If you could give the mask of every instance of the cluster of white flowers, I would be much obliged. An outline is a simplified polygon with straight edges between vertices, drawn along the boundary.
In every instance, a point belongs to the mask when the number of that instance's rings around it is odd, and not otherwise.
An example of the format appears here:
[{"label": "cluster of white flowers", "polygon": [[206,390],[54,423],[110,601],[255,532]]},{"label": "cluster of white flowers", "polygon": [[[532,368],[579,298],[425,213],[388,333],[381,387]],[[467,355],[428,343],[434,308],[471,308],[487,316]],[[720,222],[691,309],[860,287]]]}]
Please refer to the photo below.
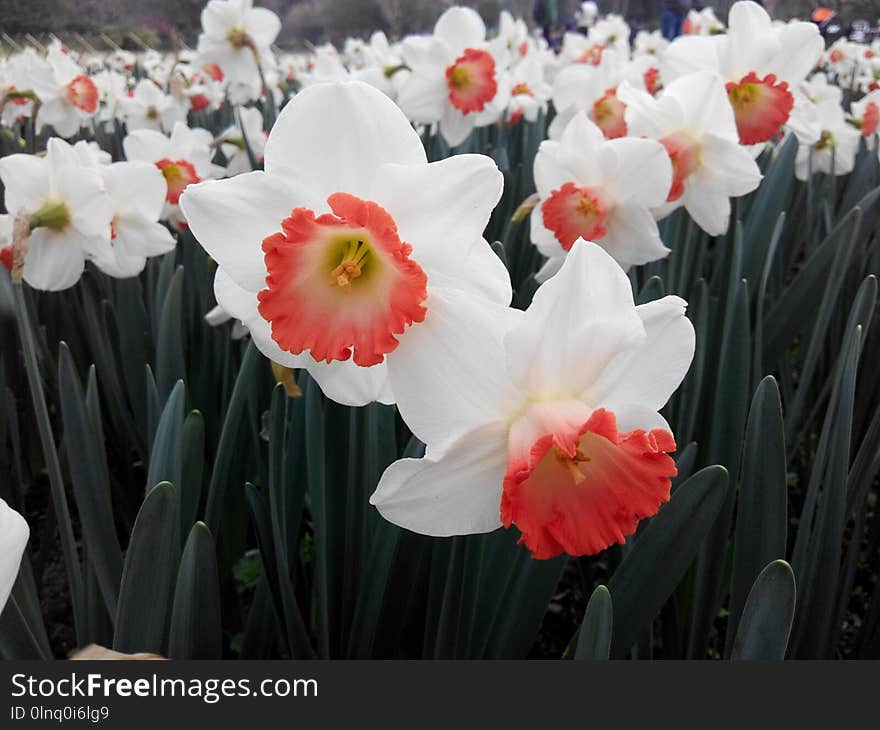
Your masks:
[{"label": "cluster of white flowers", "polygon": [[[217,263],[214,323],[233,316],[265,355],[284,366],[306,369],[329,397],[346,404],[396,403],[414,434],[427,444],[426,459],[400,461],[386,473],[373,500],[390,520],[429,534],[461,534],[516,523],[536,556],[592,552],[622,538],[669,496],[674,439],[659,410],[682,380],[693,356],[693,331],[676,296],[636,308],[624,270],[667,256],[656,222],[680,206],[710,236],[727,232],[732,199],[755,190],[761,182],[757,156],[792,134],[799,142],[795,174],[851,172],[861,139],[876,145],[880,100],[880,47],[840,41],[827,48],[813,23],[773,21],[762,7],[748,0],[734,3],[725,27],[710,9],[689,14],[683,36],[668,44],[656,31],[635,34],[620,16],[599,17],[594,3],[583,3],[580,33],[567,33],[558,52],[505,11],[492,38],[478,13],[462,6],[444,11],[431,33],[390,42],[382,33],[298,54],[277,51],[278,17],[248,0],[209,0],[196,51],[76,54],[55,42],[44,55],[29,49],[1,61],[2,123],[11,129],[52,127],[45,154],[13,154],[0,160],[7,216],[0,218],[0,249],[25,282],[38,289],[59,290],[76,284],[88,260],[111,277],[137,276],[148,258],[174,249],[175,231],[188,227]],[[513,311],[508,273],[482,236],[502,192],[503,177],[490,157],[460,153],[429,164],[420,135],[440,134],[450,148],[463,144],[477,127],[531,124],[545,114],[553,117],[535,160],[530,238],[547,260],[537,278],[543,283],[527,313]],[[124,160],[115,161],[93,141],[102,130],[122,133]],[[283,108],[271,131],[265,109]],[[587,478],[595,490],[572,490]]]}]

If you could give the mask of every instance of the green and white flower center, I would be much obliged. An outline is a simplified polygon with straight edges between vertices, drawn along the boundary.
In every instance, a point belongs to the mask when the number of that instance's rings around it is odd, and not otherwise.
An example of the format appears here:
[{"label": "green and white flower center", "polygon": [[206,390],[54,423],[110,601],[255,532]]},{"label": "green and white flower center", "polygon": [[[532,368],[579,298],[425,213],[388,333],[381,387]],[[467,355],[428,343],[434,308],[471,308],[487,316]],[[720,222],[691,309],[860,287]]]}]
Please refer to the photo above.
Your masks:
[{"label": "green and white flower center", "polygon": [[49,199],[35,212],[29,218],[30,229],[33,230],[40,227],[49,229],[54,232],[63,232],[71,222],[71,213],[69,207],[66,202],[53,200]]}]

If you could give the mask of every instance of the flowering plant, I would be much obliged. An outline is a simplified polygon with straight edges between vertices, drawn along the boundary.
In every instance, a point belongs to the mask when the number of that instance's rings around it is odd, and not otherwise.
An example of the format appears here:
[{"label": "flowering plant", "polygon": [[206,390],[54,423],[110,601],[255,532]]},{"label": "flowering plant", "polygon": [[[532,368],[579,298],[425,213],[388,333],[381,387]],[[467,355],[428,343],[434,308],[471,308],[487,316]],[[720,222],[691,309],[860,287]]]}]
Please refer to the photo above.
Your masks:
[{"label": "flowering plant", "polygon": [[[247,0],[209,0],[194,49],[123,51],[61,44],[18,50],[0,62],[0,168],[5,214],[0,215],[0,469],[11,477],[0,486],[0,655],[47,659],[88,644],[176,658],[360,657],[793,658],[877,657],[880,641],[876,501],[880,446],[880,341],[876,325],[880,182],[877,44],[824,41],[812,23],[775,21],[751,0],[736,1],[724,23],[709,9],[687,15],[684,36],[668,42],[588,3],[558,49],[507,12],[488,21],[468,7],[446,9],[429,32],[393,39],[382,32],[300,52],[283,51],[279,17]],[[64,574],[63,604],[47,631],[40,609],[52,575]]]}]

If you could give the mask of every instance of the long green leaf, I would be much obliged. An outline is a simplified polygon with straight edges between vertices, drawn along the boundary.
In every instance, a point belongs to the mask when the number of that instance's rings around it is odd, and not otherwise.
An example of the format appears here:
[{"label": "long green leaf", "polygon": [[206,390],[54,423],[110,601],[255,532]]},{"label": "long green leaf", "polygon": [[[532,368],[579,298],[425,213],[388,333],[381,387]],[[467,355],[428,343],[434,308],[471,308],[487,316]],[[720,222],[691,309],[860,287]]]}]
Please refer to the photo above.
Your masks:
[{"label": "long green leaf", "polygon": [[65,447],[76,501],[82,526],[82,532],[108,612],[113,617],[116,612],[119,584],[122,573],[122,552],[116,532],[110,493],[109,475],[103,442],[95,431],[93,422],[88,413],[81,385],[69,349],[62,342],[59,352],[58,379],[65,438]]},{"label": "long green leaf", "polygon": [[166,643],[166,632],[180,553],[178,495],[171,483],[161,482],[149,492],[138,514],[133,530],[124,565],[115,624],[113,649],[126,653],[146,652],[163,653]]},{"label": "long green leaf", "polygon": [[731,660],[784,660],[795,610],[796,596],[795,578],[790,565],[783,560],[776,560],[767,565],[757,577],[746,601],[731,652]]},{"label": "long green leaf", "polygon": [[201,412],[194,410],[188,414],[183,424],[181,443],[182,453],[182,464],[180,494],[181,510],[181,529],[182,534],[186,533],[187,529],[196,522],[202,495],[202,485],[205,460],[205,423]]},{"label": "long green leaf", "polygon": [[736,522],[734,561],[727,635],[729,653],[741,614],[754,581],[767,563],[786,556],[787,521],[786,456],[781,402],[775,379],[768,375],[759,385],[752,401],[744,444]]},{"label": "long green leaf", "polygon": [[857,324],[849,333],[840,355],[837,376],[830,407],[822,431],[796,539],[793,565],[802,596],[796,619],[793,647],[797,657],[825,658],[830,651],[829,642],[834,632],[835,611],[841,554],[841,547],[846,516],[846,495],[857,368],[861,348],[862,326]]},{"label": "long green leaf", "polygon": [[613,627],[613,612],[611,595],[605,585],[599,585],[594,591],[589,600],[579,634],[577,646],[574,658],[578,660],[607,660],[610,655]]},{"label": "long green leaf", "polygon": [[631,550],[613,573],[608,585],[614,606],[614,623],[612,656],[619,658],[625,655],[640,632],[650,625],[693,561],[701,543],[717,516],[728,490],[728,471],[720,466],[710,466],[698,472],[678,488],[673,498],[651,520],[635,541]]},{"label": "long green leaf", "polygon": [[[709,453],[709,463],[719,463],[733,473],[738,470],[743,434],[747,418],[750,387],[750,334],[748,289],[746,281],[740,281],[731,299],[724,326],[712,412]],[[701,551],[697,566],[695,589],[695,603],[688,643],[688,655],[693,658],[703,658],[711,626],[721,600],[720,589],[723,579],[724,554],[728,543],[737,489],[731,488]]]},{"label": "long green leaf", "polygon": [[183,284],[184,268],[178,267],[173,276],[163,303],[159,320],[156,347],[156,381],[160,398],[165,399],[177,382],[185,377],[185,364],[183,352],[182,311]]},{"label": "long green leaf", "polygon": [[221,600],[218,569],[213,538],[204,523],[198,522],[191,529],[181,558],[174,595],[174,600],[169,633],[168,654],[171,659],[222,659],[223,629],[221,615]]},{"label": "long green leaf", "polygon": [[148,470],[146,489],[149,490],[162,481],[166,481],[176,485],[181,484],[183,469],[183,439],[185,392],[183,381],[178,381],[170,393],[161,414],[153,441]]}]

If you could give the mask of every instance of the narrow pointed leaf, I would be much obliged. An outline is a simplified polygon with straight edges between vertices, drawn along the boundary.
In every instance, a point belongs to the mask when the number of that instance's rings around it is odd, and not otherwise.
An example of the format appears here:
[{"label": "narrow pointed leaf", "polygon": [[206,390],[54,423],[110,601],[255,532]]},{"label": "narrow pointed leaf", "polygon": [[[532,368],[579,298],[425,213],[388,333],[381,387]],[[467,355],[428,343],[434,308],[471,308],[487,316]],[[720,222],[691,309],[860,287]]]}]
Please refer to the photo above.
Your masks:
[{"label": "narrow pointed leaf", "polygon": [[213,538],[204,523],[198,522],[192,528],[181,558],[174,595],[174,600],[170,626],[168,656],[173,659],[222,659],[223,630],[221,616],[221,600],[218,569]]},{"label": "narrow pointed leaf", "polygon": [[166,632],[180,553],[179,544],[179,504],[175,488],[170,483],[162,482],[149,492],[137,516],[126,556],[120,589],[113,648],[124,653],[149,652],[162,654],[166,644]]},{"label": "narrow pointed leaf", "polygon": [[728,473],[722,466],[710,466],[698,472],[676,490],[676,494],[658,513],[636,539],[630,551],[614,572],[608,584],[614,607],[614,624],[612,656],[619,658],[625,655],[641,631],[650,625],[693,561],[701,543],[717,516],[728,489]]},{"label": "narrow pointed leaf", "polygon": [[610,655],[613,625],[613,612],[611,595],[605,585],[599,585],[593,592],[588,603],[584,618],[580,628],[577,646],[574,658],[578,660],[607,660]]},{"label": "narrow pointed leaf", "polygon": [[731,660],[782,660],[785,656],[796,604],[796,589],[794,575],[789,564],[782,560],[776,560],[767,565],[758,576],[747,598],[731,653]]}]

